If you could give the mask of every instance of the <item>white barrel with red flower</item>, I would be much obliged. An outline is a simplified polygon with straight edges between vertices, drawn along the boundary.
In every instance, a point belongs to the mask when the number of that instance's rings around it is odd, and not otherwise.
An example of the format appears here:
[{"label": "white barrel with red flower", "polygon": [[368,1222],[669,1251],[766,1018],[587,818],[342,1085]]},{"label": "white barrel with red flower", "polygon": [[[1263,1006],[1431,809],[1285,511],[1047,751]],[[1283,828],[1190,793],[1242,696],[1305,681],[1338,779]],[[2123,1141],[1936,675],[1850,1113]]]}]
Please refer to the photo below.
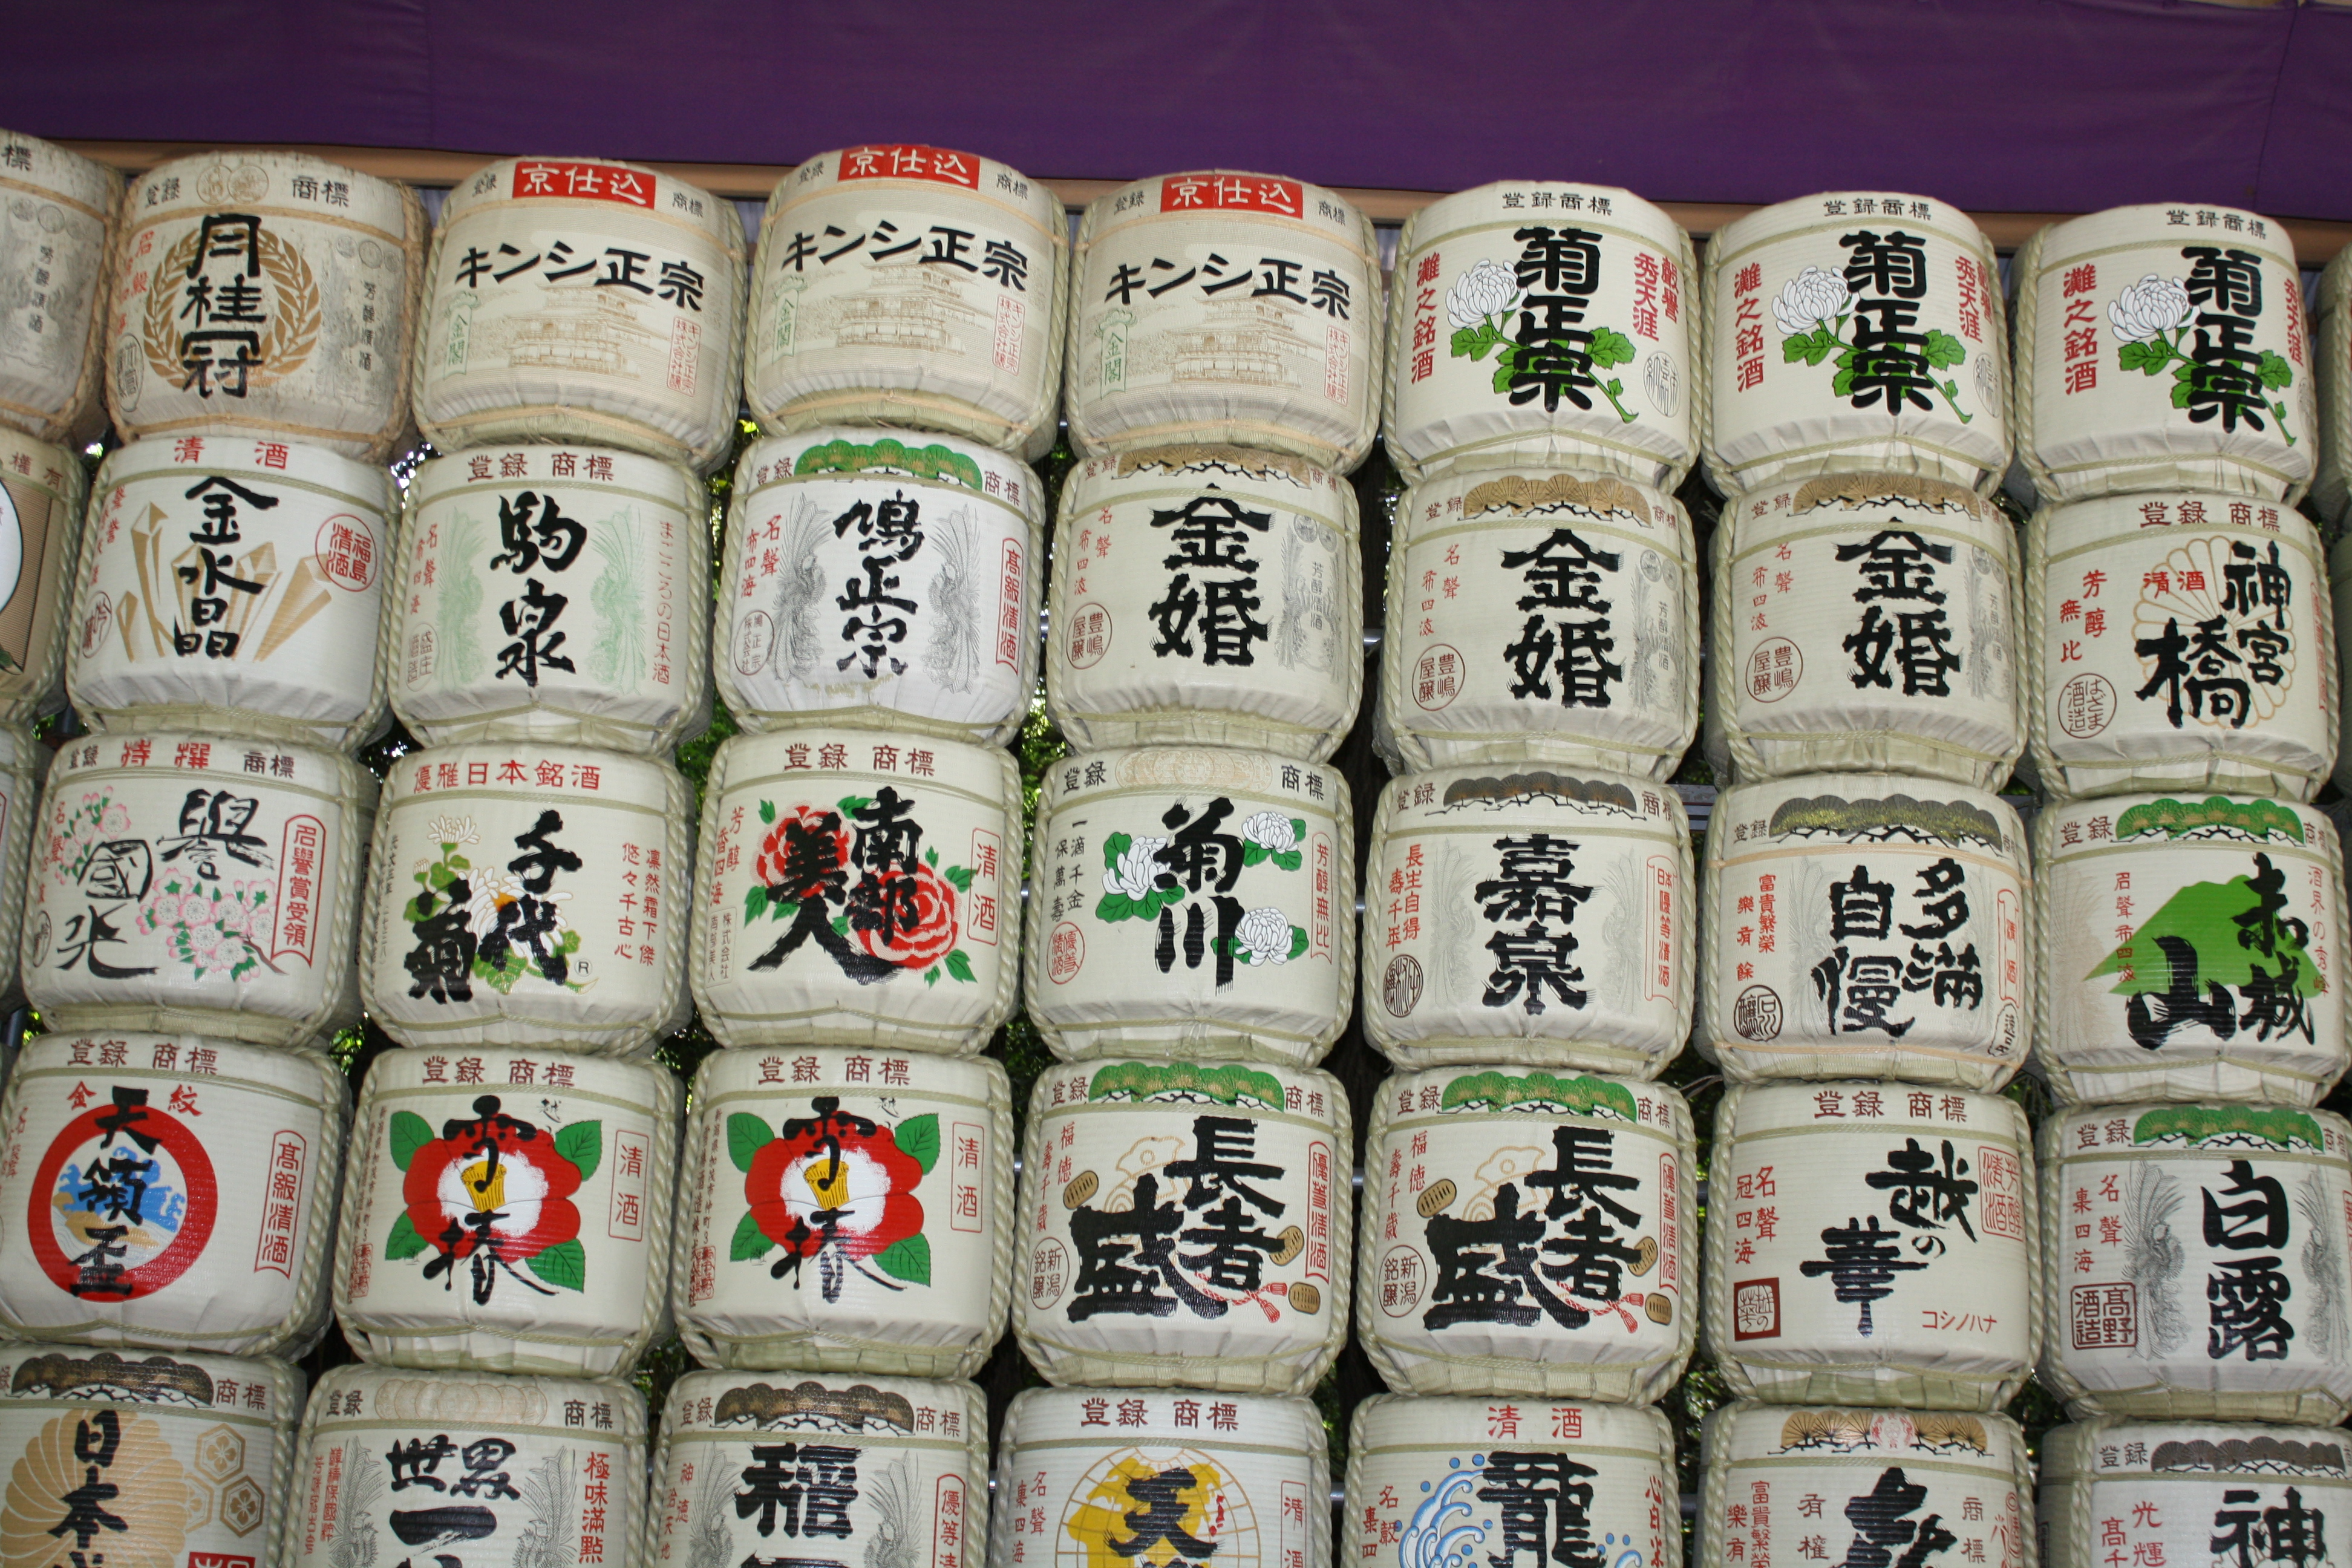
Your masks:
[{"label": "white barrel with red flower", "polygon": [[2208,790],[2307,801],[2326,780],[2336,758],[2340,700],[2331,586],[2318,531],[2294,509],[2242,496],[2172,490],[2080,500],[2038,512],[2027,527],[2026,651],[2034,767],[2046,795],[2064,798],[2157,790]]},{"label": "white barrel with red flower", "polygon": [[1191,1059],[1258,1056],[1311,1066],[1330,1047],[1350,1014],[1356,960],[1354,822],[1347,782],[1337,769],[1254,752],[1222,748],[1138,748],[1072,756],[1049,767],[1038,803],[1026,963],[1028,1012],[1048,1044],[1063,1060],[1129,1051],[1181,1055]]},{"label": "white barrel with red flower", "polygon": [[372,1017],[400,1044],[421,1047],[542,1043],[612,1056],[636,1053],[683,1024],[689,1005],[682,976],[691,874],[690,795],[668,761],[517,739],[409,752],[394,762],[372,849],[366,922],[359,950],[360,982]]},{"label": "white barrel with red flower", "polygon": [[1690,237],[1664,210],[1621,188],[1564,182],[1509,180],[1444,196],[1408,217],[1399,238],[1391,297],[1383,427],[1391,458],[1409,481],[1446,468],[1601,468],[1672,491],[1697,458],[1697,402],[1707,387],[1697,363],[1698,273]]},{"label": "white barrel with red flower", "polygon": [[1384,320],[1379,245],[1369,217],[1334,191],[1285,177],[1207,170],[1139,180],[1105,194],[1087,206],[1076,242],[1065,405],[1069,438],[1080,458],[1180,443],[1227,444],[1296,456],[1346,473],[1361,462],[1378,431]]},{"label": "white barrel with red flower", "polygon": [[[1020,1194],[1024,1276],[1014,1300],[1013,1328],[1028,1361],[1055,1385],[1213,1388],[1242,1393],[1296,1394],[1311,1389],[1333,1363],[1347,1337],[1352,1268],[1351,1124],[1345,1089],[1320,1069],[1243,1063],[1110,1060],[1048,1068],[1032,1091]],[[1161,1259],[1157,1271],[1130,1266],[1143,1257]]]},{"label": "white barrel with red flower", "polygon": [[[1365,1190],[1358,1258],[1363,1276],[1355,1309],[1358,1335],[1391,1389],[1412,1394],[1483,1394],[1652,1403],[1681,1375],[1697,1339],[1698,1229],[1694,1208],[1696,1149],[1688,1106],[1676,1090],[1647,1083],[1553,1071],[1443,1068],[1388,1078],[1378,1088],[1365,1148]],[[1502,1292],[1478,1282],[1492,1258],[1542,1259],[1540,1269],[1495,1265],[1515,1286]]]},{"label": "white barrel with red flower", "polygon": [[1061,1560],[1102,1563],[1140,1560],[1165,1548],[1168,1561],[1213,1562],[1220,1568],[1309,1568],[1332,1562],[1328,1436],[1316,1406],[1305,1398],[1181,1389],[1032,1388],[1013,1397],[1000,1436],[989,1557],[994,1568]]},{"label": "white barrel with red flower", "polygon": [[705,1058],[695,1078],[670,1284],[672,1308],[688,1347],[702,1363],[724,1367],[968,1378],[981,1367],[1003,1331],[1013,1262],[1013,1123],[1009,1077],[998,1062],[920,1054],[898,1046],[769,1046],[720,1051]]},{"label": "white barrel with red flower", "polygon": [[0,428],[0,721],[22,721],[58,704],[70,637],[70,606],[89,485],[80,457],[67,448],[37,442],[14,430]]},{"label": "white barrel with red flower", "polygon": [[288,1485],[278,1568],[354,1568],[423,1556],[550,1568],[550,1564],[637,1565],[645,1515],[647,1417],[644,1395],[622,1379],[416,1372],[349,1363],[328,1371],[310,1393]]},{"label": "white barrel with red flower", "polygon": [[436,458],[419,466],[408,484],[388,679],[392,709],[426,747],[508,739],[595,745],[636,754],[658,754],[708,724],[709,712],[707,491],[688,468],[605,447],[506,447]]},{"label": "white barrel with red flower", "polygon": [[16,277],[15,308],[0,324],[0,420],[43,441],[68,442],[93,438],[103,421],[100,395],[105,324],[105,274],[123,189],[122,177],[110,168],[47,141],[13,132],[0,132],[0,190],[10,194],[0,217],[0,252],[8,256]]},{"label": "white barrel with red flower", "polygon": [[2077,1420],[2097,1415],[2336,1424],[2352,1405],[2352,1338],[2345,1319],[2352,1290],[2345,1215],[2352,1213],[2352,1125],[2326,1110],[2212,1102],[2085,1106],[2046,1119],[2041,1127],[2042,1282],[2038,1304],[2045,1342],[2039,1377]]},{"label": "white barrel with red flower", "polygon": [[305,1384],[301,1372],[281,1361],[186,1350],[133,1358],[108,1351],[16,1343],[0,1347],[0,1470],[6,1490],[0,1507],[0,1559],[25,1563],[208,1564],[271,1563],[284,1531],[284,1503]]},{"label": "white barrel with red flower", "polygon": [[811,1549],[811,1542],[843,1563],[925,1564],[929,1568],[983,1568],[989,1509],[987,1401],[972,1383],[899,1377],[797,1377],[763,1381],[739,1371],[695,1371],[679,1377],[669,1393],[652,1465],[656,1519],[647,1545],[648,1563],[737,1563]]},{"label": "white barrel with red flower", "polygon": [[1405,775],[1381,787],[1366,871],[1360,1013],[1368,1039],[1395,1064],[1410,1068],[1468,1063],[1572,1067],[1653,1079],[1679,1053],[1690,1029],[1696,895],[1685,809],[1674,789],[1627,775],[1470,765]]},{"label": "white barrel with red flower", "polygon": [[444,453],[513,442],[598,441],[707,469],[730,446],[740,390],[748,245],[734,205],[673,176],[634,164],[574,158],[527,157],[497,161],[457,182],[443,199],[427,263],[422,327],[415,334],[414,395],[420,430]]},{"label": "white barrel with red flower", "polygon": [[717,691],[741,727],[757,732],[810,723],[870,726],[1001,745],[1028,715],[1036,674],[1040,558],[1048,498],[1033,470],[1015,458],[976,442],[941,436],[823,426],[753,443],[740,458],[730,503],[714,661]]},{"label": "white barrel with red flower", "polygon": [[690,959],[693,994],[708,1026],[728,1047],[835,1044],[964,1055],[980,1052],[1013,1008],[1020,930],[1021,784],[1013,757],[1003,750],[874,731],[807,729],[728,740],[713,758],[706,785]]},{"label": "white barrel with red flower", "polygon": [[39,815],[41,779],[50,764],[51,752],[22,727],[0,724],[0,1002],[12,1005],[23,1000],[21,940],[24,902],[20,897],[7,897],[5,889],[22,888],[28,872]]},{"label": "white barrel with red flower", "polygon": [[1053,188],[992,159],[922,144],[870,143],[811,155],[772,190],[754,261],[743,394],[763,429],[794,431],[831,423],[943,431],[1035,460],[1055,444],[1070,290],[1067,214]]},{"label": "white barrel with red flower", "polygon": [[302,153],[220,151],[165,162],[131,182],[125,194],[109,270],[107,404],[116,429],[126,438],[225,432],[319,443],[352,457],[382,461],[409,426],[409,353],[422,291],[427,226],[421,201],[410,188]]},{"label": "white barrel with red flower", "polygon": [[1705,750],[1718,779],[1748,783],[1801,773],[1892,772],[2000,789],[2026,744],[2028,704],[2019,625],[2017,542],[2013,526],[1988,501],[1962,484],[1909,474],[1832,474],[1727,500],[1713,536]]},{"label": "white barrel with red flower", "polygon": [[1920,475],[1989,492],[2011,464],[2010,384],[2002,297],[1992,244],[1967,214],[1945,202],[1912,195],[1830,191],[1768,205],[1721,227],[1709,240],[1702,284],[1709,393],[1702,404],[1702,443],[1711,481],[1721,493],[1764,489],[1815,474],[1864,471]]},{"label": "white barrel with red flower", "polygon": [[77,710],[110,731],[187,722],[226,724],[240,734],[273,735],[328,747],[358,745],[382,726],[393,626],[383,601],[394,545],[392,484],[386,470],[320,446],[242,437],[194,435],[139,441],[111,453],[100,469],[76,581],[67,688]]},{"label": "white barrel with red flower", "polygon": [[2321,431],[2302,279],[2293,238],[2277,221],[2243,210],[2163,203],[2113,208],[2037,230],[2012,260],[2016,291],[2017,418],[2021,457],[2042,500],[2053,503],[2139,491],[2215,490],[2293,504],[2303,497],[2320,463]]},{"label": "white barrel with red flower", "polygon": [[1552,761],[1664,778],[1675,771],[1698,728],[1700,654],[1697,552],[1687,513],[1671,496],[1622,478],[1527,470],[1448,474],[1416,485],[1401,499],[1389,565],[1376,743],[1401,771],[1459,763]]},{"label": "white barrel with red flower", "polygon": [[679,1086],[667,1067],[533,1048],[457,1047],[388,1052],[375,1058],[360,1098],[334,1268],[334,1309],[348,1341],[364,1361],[397,1366],[603,1374],[626,1371],[668,1321],[667,1292],[679,1121]]},{"label": "white barrel with red flower", "polygon": [[341,1074],[321,1056],[184,1035],[63,1032],[35,1038],[24,1047],[0,1111],[0,1323],[18,1337],[97,1345],[303,1356],[326,1326],[328,1272],[351,1096]]},{"label": "white barrel with red flower", "polygon": [[2331,1426],[2148,1420],[2105,1416],[2052,1428],[2043,1435],[2038,1458],[2043,1562],[2050,1568],[2112,1568],[2107,1555],[2126,1551],[2142,1562],[2196,1563],[2238,1552],[2314,1556],[2332,1527],[2339,1536],[2352,1518],[2352,1473],[2347,1473],[2345,1432]]},{"label": "white barrel with red flower", "polygon": [[1347,480],[1302,460],[1226,447],[1191,446],[1097,457],[1077,465],[1064,486],[1051,579],[1047,710],[1079,750],[1146,743],[1242,745],[1269,748],[1318,761],[1328,758],[1354,723],[1363,684],[1361,570],[1357,497]]},{"label": "white barrel with red flower", "polygon": [[21,947],[26,996],[53,1028],[190,1031],[278,1046],[310,1040],[360,1020],[360,995],[352,958],[362,861],[377,798],[376,782],[346,755],[288,742],[186,730],[84,736],[63,747],[51,765],[41,803]]}]

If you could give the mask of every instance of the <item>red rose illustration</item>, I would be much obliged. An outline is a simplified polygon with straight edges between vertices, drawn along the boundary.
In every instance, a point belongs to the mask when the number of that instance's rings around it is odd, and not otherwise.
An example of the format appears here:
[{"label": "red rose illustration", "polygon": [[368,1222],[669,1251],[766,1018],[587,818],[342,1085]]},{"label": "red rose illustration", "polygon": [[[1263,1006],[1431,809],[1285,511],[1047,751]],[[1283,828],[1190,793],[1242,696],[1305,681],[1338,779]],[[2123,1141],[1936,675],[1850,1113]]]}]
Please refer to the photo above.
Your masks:
[{"label": "red rose illustration", "polygon": [[911,870],[895,867],[880,874],[877,904],[885,918],[868,930],[853,918],[852,933],[867,953],[910,970],[927,970],[942,961],[954,947],[960,931],[954,887],[929,865],[916,865]]},{"label": "red rose illustration", "polygon": [[[415,1149],[406,1168],[403,1192],[407,1215],[415,1233],[440,1254],[424,1267],[427,1279],[442,1274],[454,1279],[461,1262],[471,1262],[476,1301],[488,1302],[500,1268],[518,1279],[513,1267],[580,1236],[581,1217],[572,1198],[583,1183],[577,1163],[558,1152],[551,1132],[502,1112],[496,1096],[484,1096],[475,1101],[476,1120],[445,1123],[442,1135]],[[520,1281],[537,1293],[551,1293],[528,1280]]]},{"label": "red rose illustration", "polygon": [[759,885],[772,889],[780,900],[796,903],[823,896],[828,881],[849,864],[853,838],[837,813],[803,803],[780,816],[762,840],[755,860],[754,876]]},{"label": "red rose illustration", "polygon": [[844,1265],[867,1259],[923,1229],[924,1208],[914,1192],[924,1168],[913,1155],[900,1149],[893,1129],[839,1109],[837,1099],[823,1096],[811,1102],[815,1116],[785,1121],[780,1135],[757,1150],[746,1177],[745,1191],[754,1226],[785,1253],[771,1269],[775,1278],[797,1277],[802,1260],[818,1258],[826,1300],[838,1300]]}]

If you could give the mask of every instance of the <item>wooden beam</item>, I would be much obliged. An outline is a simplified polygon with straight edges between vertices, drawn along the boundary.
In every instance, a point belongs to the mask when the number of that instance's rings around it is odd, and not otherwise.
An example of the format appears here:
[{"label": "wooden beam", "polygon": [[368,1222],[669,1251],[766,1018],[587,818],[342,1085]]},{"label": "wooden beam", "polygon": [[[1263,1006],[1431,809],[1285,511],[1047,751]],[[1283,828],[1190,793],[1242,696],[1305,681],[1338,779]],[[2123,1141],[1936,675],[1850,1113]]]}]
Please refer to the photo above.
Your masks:
[{"label": "wooden beam", "polygon": [[[374,175],[429,187],[450,187],[494,158],[478,153],[330,145],[255,144],[262,150],[308,153]],[[646,165],[731,200],[764,200],[793,166],[739,163],[688,163],[653,162]],[[215,150],[211,143],[84,140],[61,142],[70,149],[133,175],[171,159]],[[2306,268],[2325,266],[2352,240],[2352,221],[2279,219],[2293,239],[2299,262]],[[1377,224],[1397,224],[1446,193],[1339,187],[1337,193],[1356,205]],[[1970,215],[2000,250],[2012,251],[2038,228],[2077,214],[1989,212]],[[1758,208],[1753,205],[1663,201],[1659,205],[1696,238],[1704,238],[1724,225]],[[1074,211],[1122,185],[1125,181],[1050,177],[1043,180]]]}]

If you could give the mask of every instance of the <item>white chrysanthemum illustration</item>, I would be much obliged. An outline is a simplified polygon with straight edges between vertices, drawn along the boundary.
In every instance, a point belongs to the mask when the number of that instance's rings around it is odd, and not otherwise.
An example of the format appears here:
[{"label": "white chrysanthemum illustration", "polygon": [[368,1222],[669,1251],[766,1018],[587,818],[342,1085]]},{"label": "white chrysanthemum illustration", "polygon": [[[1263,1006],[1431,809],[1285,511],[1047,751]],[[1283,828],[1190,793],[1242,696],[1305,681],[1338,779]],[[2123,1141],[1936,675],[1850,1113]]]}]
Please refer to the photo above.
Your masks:
[{"label": "white chrysanthemum illustration", "polygon": [[428,842],[448,845],[477,845],[479,841],[479,832],[469,816],[460,817],[440,816],[434,818],[426,827]]},{"label": "white chrysanthemum illustration", "polygon": [[1263,906],[1245,911],[1236,929],[1234,942],[1253,964],[1283,963],[1288,962],[1293,943],[1293,927],[1287,916],[1276,906]]},{"label": "white chrysanthemum illustration", "polygon": [[1158,860],[1158,854],[1171,840],[1165,836],[1141,836],[1134,838],[1129,847],[1119,856],[1117,865],[1106,870],[1103,885],[1107,893],[1123,895],[1131,900],[1140,900],[1154,889],[1162,868]]},{"label": "white chrysanthemum illustration", "polygon": [[1809,265],[1789,281],[1772,305],[1773,313],[1784,335],[1809,332],[1820,323],[1839,317],[1848,310],[1853,296],[1843,277]]},{"label": "white chrysanthemum illustration", "polygon": [[2194,310],[2182,279],[2150,274],[2124,288],[2108,308],[2112,331],[2124,342],[2147,342],[2184,324]]},{"label": "white chrysanthemum illustration", "polygon": [[1277,811],[1260,811],[1247,817],[1241,826],[1242,837],[1275,854],[1286,852],[1297,847],[1297,836],[1292,818]]},{"label": "white chrysanthemum illustration", "polygon": [[[477,869],[468,873],[467,879],[470,897],[467,905],[471,930],[479,934],[497,930],[499,910],[505,905],[520,901],[527,893],[521,876],[503,869]],[[570,891],[552,890],[537,896],[541,902],[552,905],[570,900]]]},{"label": "white chrysanthemum illustration", "polygon": [[1492,317],[1507,312],[1517,307],[1526,292],[1517,284],[1513,268],[1490,258],[1482,258],[1457,278],[1445,300],[1450,323],[1456,329],[1475,329]]}]

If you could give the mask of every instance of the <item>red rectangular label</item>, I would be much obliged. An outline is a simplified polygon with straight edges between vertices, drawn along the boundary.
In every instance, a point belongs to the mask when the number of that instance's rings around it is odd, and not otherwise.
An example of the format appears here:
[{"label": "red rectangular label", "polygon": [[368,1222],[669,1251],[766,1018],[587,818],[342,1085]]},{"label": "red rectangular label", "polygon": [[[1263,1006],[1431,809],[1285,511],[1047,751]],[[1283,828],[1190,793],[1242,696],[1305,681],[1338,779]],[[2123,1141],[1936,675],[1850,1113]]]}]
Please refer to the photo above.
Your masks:
[{"label": "red rectangular label", "polygon": [[977,189],[979,181],[978,159],[969,154],[917,144],[880,144],[851,148],[840,153],[839,178],[843,181],[881,178],[908,178]]},{"label": "red rectangular label", "polygon": [[1259,212],[1291,217],[1301,216],[1303,189],[1299,182],[1255,176],[1205,174],[1171,175],[1162,180],[1160,212],[1226,210]]},{"label": "red rectangular label", "polygon": [[326,835],[322,820],[308,814],[289,817],[283,830],[277,890],[278,915],[270,958],[299,956],[306,965],[313,962],[316,942],[313,915],[318,904]]},{"label": "red rectangular label", "polygon": [[589,163],[529,160],[517,163],[512,194],[518,197],[549,196],[601,200],[650,209],[654,206],[654,182],[650,176],[625,168]]},{"label": "red rectangular label", "polygon": [[254,1568],[256,1559],[249,1555],[235,1555],[226,1553],[191,1551],[187,1555],[186,1568]]}]

